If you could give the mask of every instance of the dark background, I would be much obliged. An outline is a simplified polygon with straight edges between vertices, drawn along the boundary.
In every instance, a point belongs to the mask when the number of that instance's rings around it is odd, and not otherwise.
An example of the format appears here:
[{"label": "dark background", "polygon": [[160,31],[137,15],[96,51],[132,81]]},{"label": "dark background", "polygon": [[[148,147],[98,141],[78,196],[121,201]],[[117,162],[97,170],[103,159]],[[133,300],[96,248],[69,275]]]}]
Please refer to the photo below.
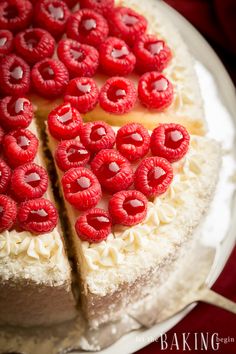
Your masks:
[{"label": "dark background", "polygon": [[227,69],[236,85],[236,0],[165,0],[165,2],[173,7],[191,22],[201,33],[208,41],[220,57]]},{"label": "dark background", "polygon": [[[207,40],[215,50],[224,64],[236,86],[236,0],[165,0],[165,2],[172,6],[191,22],[201,33]],[[221,344],[218,351],[208,350],[207,353],[228,354],[236,354],[236,316],[224,310],[205,304],[199,304],[187,317],[171,330],[167,334],[171,340],[175,332],[179,340],[184,332],[198,333],[202,332],[211,334],[217,332],[221,338],[234,338],[234,343]],[[223,272],[213,287],[214,290],[236,302],[236,248],[235,248]],[[140,354],[149,354],[154,353],[158,354],[183,353],[183,350],[162,350],[159,343],[155,342],[137,353]],[[195,354],[205,353],[204,351],[198,350],[190,351]],[[194,347],[193,341],[189,341],[192,347]]]}]

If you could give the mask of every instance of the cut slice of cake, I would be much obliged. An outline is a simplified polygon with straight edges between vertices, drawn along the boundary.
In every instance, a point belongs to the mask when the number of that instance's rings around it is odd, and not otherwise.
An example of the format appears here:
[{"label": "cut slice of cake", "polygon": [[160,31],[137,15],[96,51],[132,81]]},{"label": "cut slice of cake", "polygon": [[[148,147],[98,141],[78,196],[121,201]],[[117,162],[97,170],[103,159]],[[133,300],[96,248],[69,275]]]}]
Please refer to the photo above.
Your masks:
[{"label": "cut slice of cake", "polygon": [[[72,280],[71,267],[68,260],[62,230],[59,221],[52,231],[41,234],[40,231],[36,234],[20,228],[16,224],[9,230],[2,231],[0,234],[0,325],[8,325],[27,326],[50,325],[60,323],[72,319],[77,315],[76,306],[72,290]],[[35,172],[30,171],[26,176],[28,182],[37,189],[37,183],[40,179],[40,175]],[[34,162],[40,166],[45,167],[45,159],[42,149],[40,145]],[[45,199],[55,204],[50,182],[48,188],[44,195]],[[21,134],[17,136],[19,146],[23,149],[24,143],[27,145],[27,139],[23,133],[23,130],[19,130]],[[39,218],[46,216],[46,212],[41,205],[41,209],[31,210],[32,216],[37,214]],[[28,128],[35,136],[39,138],[34,120]],[[26,198],[23,191],[20,197]],[[20,196],[20,190],[16,191]],[[5,149],[4,141],[3,148]]]},{"label": "cut slice of cake", "polygon": [[[82,285],[83,309],[91,325],[96,326],[104,322],[116,319],[127,307],[156,289],[168,276],[171,266],[178,257],[185,244],[194,238],[194,229],[198,226],[209,206],[218,178],[220,163],[220,148],[217,142],[207,138],[192,135],[189,151],[187,133],[182,127],[175,124],[161,125],[152,133],[151,142],[152,157],[148,154],[146,158],[141,158],[139,146],[145,144],[143,130],[138,130],[135,122],[136,132],[129,133],[130,125],[122,127],[117,133],[116,146],[129,160],[137,160],[131,163],[131,169],[136,170],[134,177],[135,188],[145,194],[150,199],[145,210],[145,197],[138,194],[124,201],[122,192],[133,196],[134,189],[127,160],[123,160],[115,149],[102,149],[101,140],[107,144],[109,140],[114,142],[114,134],[102,122],[86,123],[80,134],[80,138],[62,141],[58,146],[58,141],[48,132],[49,147],[56,160],[58,176],[60,180],[68,217],[71,225],[71,238],[78,265]],[[109,235],[104,237],[104,230],[109,222],[108,208],[114,224],[109,230]],[[99,131],[92,130],[90,125],[106,128],[106,138],[99,136]],[[103,193],[101,198],[101,190],[93,180],[91,168],[101,184]],[[93,212],[83,213],[84,210],[91,208],[95,204],[99,214]],[[55,135],[53,130],[50,115],[49,118],[49,129]],[[90,151],[93,157],[92,163],[88,165]],[[164,142],[161,135],[164,128],[166,133]],[[141,145],[137,143],[141,135],[143,139]],[[160,165],[152,165],[152,161],[159,161]],[[115,178],[121,174],[118,186]],[[87,168],[73,167],[77,164]],[[80,140],[86,145],[86,149],[81,144]],[[121,137],[125,143],[121,146]],[[61,130],[61,137],[66,132]],[[174,176],[171,184],[172,175],[172,168]],[[90,130],[90,138],[86,133]],[[134,143],[135,150],[130,147]],[[100,145],[100,151],[95,151]],[[172,167],[169,162],[165,158],[172,162]],[[107,158],[109,154],[109,164]]]}]

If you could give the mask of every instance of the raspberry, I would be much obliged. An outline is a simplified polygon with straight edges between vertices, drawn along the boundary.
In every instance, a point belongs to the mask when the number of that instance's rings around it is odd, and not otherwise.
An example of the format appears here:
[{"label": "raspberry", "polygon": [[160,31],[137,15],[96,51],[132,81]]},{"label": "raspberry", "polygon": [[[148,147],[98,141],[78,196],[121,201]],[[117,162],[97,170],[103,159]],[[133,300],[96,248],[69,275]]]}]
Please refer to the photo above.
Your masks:
[{"label": "raspberry", "polygon": [[123,39],[128,45],[132,46],[137,39],[146,31],[147,25],[147,21],[144,17],[133,10],[129,8],[123,7],[116,7],[113,12],[109,13],[109,21],[110,33],[114,36]]},{"label": "raspberry", "polygon": [[30,64],[34,64],[41,60],[52,56],[54,52],[55,46],[55,41],[53,37],[46,31],[40,28],[31,28],[17,34],[15,38],[15,45],[16,51],[24,60]]},{"label": "raspberry", "polygon": [[15,167],[19,166],[26,163],[33,161],[36,155],[38,146],[38,140],[36,136],[30,131],[26,129],[19,129],[14,131],[13,131],[4,136],[3,141],[3,145],[4,153],[10,166]]},{"label": "raspberry", "polygon": [[74,139],[70,140],[65,140],[60,142],[55,152],[55,158],[57,165],[62,171],[66,171],[70,169],[70,168],[81,167],[86,165],[90,158],[90,154],[82,144],[77,140]]},{"label": "raspberry", "polygon": [[1,147],[2,142],[4,135],[4,131],[0,125],[0,149]]},{"label": "raspberry", "polygon": [[0,194],[2,194],[6,193],[7,190],[10,182],[11,176],[11,170],[4,160],[3,161],[0,157]]},{"label": "raspberry", "polygon": [[23,202],[19,205],[18,214],[18,220],[19,224],[23,229],[31,232],[37,234],[48,233],[52,231],[56,227],[58,220],[58,214],[56,209],[52,202],[46,199],[42,198],[37,198],[39,199],[34,199]]},{"label": "raspberry", "polygon": [[64,98],[64,101],[71,103],[72,106],[76,108],[79,112],[84,113],[88,112],[94,109],[94,108],[97,104],[99,95],[99,91],[96,83],[92,78],[84,77],[83,77],[72,79],[69,83],[66,90]]},{"label": "raspberry", "polygon": [[30,69],[27,63],[22,59],[14,54],[10,54],[2,58],[0,66],[1,89],[5,95],[20,95],[24,94],[28,92],[30,87]]},{"label": "raspberry", "polygon": [[79,76],[83,76],[92,77],[97,70],[99,63],[99,55],[98,51],[94,48],[85,44],[81,44],[74,40],[69,39],[65,39],[60,41],[58,45],[57,52],[59,58],[65,65],[70,73],[71,77]]},{"label": "raspberry", "polygon": [[72,168],[64,174],[61,181],[62,183],[65,199],[77,209],[82,210],[86,210],[95,207],[101,198],[102,194],[100,185],[96,177],[89,169],[82,167]]},{"label": "raspberry", "polygon": [[113,37],[109,37],[102,43],[99,50],[100,54],[100,64],[104,73],[111,76],[114,75],[126,75],[130,74],[133,70],[136,62],[136,59],[134,55],[130,50],[126,43],[122,40],[118,38]]},{"label": "raspberry", "polygon": [[94,121],[96,122],[91,122],[84,124],[81,130],[81,140],[85,147],[93,153],[98,152],[103,149],[110,149],[114,146],[115,142],[115,133],[113,129],[106,123],[102,121]]},{"label": "raspberry", "polygon": [[75,108],[71,107],[71,103],[64,103],[52,110],[48,117],[48,128],[51,135],[58,140],[62,140],[75,138],[79,135],[82,125],[82,119],[79,113]]},{"label": "raspberry", "polygon": [[17,207],[15,202],[9,197],[1,194],[0,197],[0,232],[7,230],[9,230],[13,225],[16,219],[17,213]]},{"label": "raspberry", "polygon": [[78,0],[64,0],[64,1],[69,8],[71,8],[75,6],[77,4]]},{"label": "raspberry", "polygon": [[91,163],[91,168],[97,177],[102,186],[110,193],[117,192],[128,188],[133,182],[133,178],[134,178],[132,169],[130,164],[128,160],[124,157],[117,151],[112,149],[104,149],[99,152],[95,157]]},{"label": "raspberry", "polygon": [[35,21],[38,26],[39,27],[43,28],[52,34],[53,37],[58,37],[62,35],[65,31],[67,21],[70,15],[70,12],[65,2],[61,0],[40,0],[36,2],[34,11],[35,17]]},{"label": "raspberry", "polygon": [[4,1],[0,1],[0,28],[3,29],[7,29],[16,32],[24,29],[29,26],[32,16],[32,4],[27,0],[2,0]]},{"label": "raspberry", "polygon": [[81,240],[90,242],[91,243],[97,243],[105,240],[111,231],[111,220],[109,214],[104,209],[94,208],[83,214],[77,219],[75,226],[76,231],[78,235]]},{"label": "raspberry", "polygon": [[31,122],[33,117],[33,108],[31,103],[28,99],[24,97],[20,97],[16,98],[16,97],[7,96],[0,100],[0,124],[7,130],[14,130],[18,128],[27,128]]},{"label": "raspberry", "polygon": [[109,30],[107,22],[104,17],[92,10],[88,9],[84,9],[78,11],[71,15],[68,21],[67,28],[67,35],[68,37],[77,41],[81,43],[84,43],[92,46],[97,47],[107,38]]},{"label": "raspberry", "polygon": [[152,154],[158,156],[165,158],[170,162],[174,162],[179,160],[184,157],[188,150],[190,141],[190,137],[186,129],[181,125],[173,123],[168,124],[162,124],[156,128],[154,130],[151,137],[151,146]]},{"label": "raspberry", "polygon": [[173,99],[173,87],[170,81],[163,75],[159,73],[154,71],[155,72],[149,72],[143,75],[139,80],[138,88],[138,92],[139,98],[142,104],[148,108],[152,108],[160,110],[160,111],[168,107],[172,103]]},{"label": "raspberry", "polygon": [[63,93],[69,81],[69,74],[66,68],[63,63],[58,60],[52,59],[45,59],[35,64],[32,70],[31,74],[32,82],[36,91],[40,94],[45,97],[50,97],[48,98],[59,96]]},{"label": "raspberry", "polygon": [[135,188],[140,191],[148,197],[155,197],[165,193],[172,181],[173,177],[173,170],[172,166],[166,159],[159,157],[148,157],[143,160],[138,167],[135,173],[134,180]]},{"label": "raspberry", "polygon": [[128,159],[128,160],[133,161],[137,160],[143,157],[148,153],[150,144],[150,137],[148,132],[146,128],[144,128],[141,124],[137,123],[129,123],[120,128],[117,133],[116,142],[116,146],[120,153]]},{"label": "raspberry", "polygon": [[109,14],[114,7],[114,0],[80,0],[80,4],[81,8],[88,8],[93,10],[105,16]]},{"label": "raspberry", "polygon": [[136,101],[137,95],[136,89],[132,81],[126,78],[118,77],[113,77],[108,79],[104,85],[101,90],[99,99],[101,107],[106,111],[110,113],[117,114],[123,114],[131,111],[134,106]]},{"label": "raspberry", "polygon": [[171,50],[170,49],[163,40],[159,40],[153,35],[144,35],[135,42],[133,49],[137,61],[136,64],[137,71],[143,73],[151,71],[157,71],[161,72],[165,68],[166,68],[172,56]]},{"label": "raspberry", "polygon": [[137,224],[141,222],[145,219],[147,212],[147,206],[148,202],[146,197],[138,191],[134,190],[129,190],[125,191],[121,191],[117,193],[110,199],[109,204],[109,211],[112,218],[113,223],[119,224],[127,226],[131,226]]},{"label": "raspberry", "polygon": [[11,188],[14,194],[18,198],[16,199],[22,201],[26,200],[38,198],[42,197],[46,191],[48,186],[48,174],[44,168],[36,164],[32,163],[30,163],[20,166],[14,170],[11,179]]},{"label": "raspberry", "polygon": [[12,52],[13,46],[13,36],[11,32],[7,30],[0,30],[0,59],[6,55],[10,54]]}]

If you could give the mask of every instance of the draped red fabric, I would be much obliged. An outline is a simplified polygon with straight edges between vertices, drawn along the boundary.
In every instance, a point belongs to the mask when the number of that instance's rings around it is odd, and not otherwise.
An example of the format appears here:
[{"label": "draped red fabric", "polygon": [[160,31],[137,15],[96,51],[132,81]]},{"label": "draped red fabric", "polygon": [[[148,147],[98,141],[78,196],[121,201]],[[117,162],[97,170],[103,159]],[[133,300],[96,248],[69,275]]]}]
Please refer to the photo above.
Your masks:
[{"label": "draped red fabric", "polygon": [[235,66],[236,58],[236,0],[165,0],[165,2],[172,6],[191,22],[203,35],[210,43],[214,48],[228,70],[235,84],[236,84],[236,64]]},{"label": "draped red fabric", "polygon": [[[168,346],[165,350],[165,344],[161,349],[161,341],[155,342],[138,352],[138,354],[160,354],[181,353],[189,351],[188,346],[183,352],[183,334],[190,334],[187,341],[192,353],[201,354],[205,351],[200,348],[201,343],[200,338],[201,333],[206,337],[210,337],[217,332],[220,339],[218,351],[213,349],[210,344],[205,352],[209,353],[228,354],[236,354],[236,316],[226,311],[207,304],[198,304],[196,308],[171,330],[167,334],[167,340]],[[228,70],[236,85],[236,0],[165,0],[168,4],[172,6],[191,22],[203,35],[214,48]],[[236,248],[235,248],[224,270],[212,289],[216,291],[232,300],[236,301]],[[175,344],[171,348],[171,343],[176,344],[174,339],[176,335],[179,347],[179,350]],[[198,349],[196,349],[196,337],[194,333],[198,334],[197,341]]]}]

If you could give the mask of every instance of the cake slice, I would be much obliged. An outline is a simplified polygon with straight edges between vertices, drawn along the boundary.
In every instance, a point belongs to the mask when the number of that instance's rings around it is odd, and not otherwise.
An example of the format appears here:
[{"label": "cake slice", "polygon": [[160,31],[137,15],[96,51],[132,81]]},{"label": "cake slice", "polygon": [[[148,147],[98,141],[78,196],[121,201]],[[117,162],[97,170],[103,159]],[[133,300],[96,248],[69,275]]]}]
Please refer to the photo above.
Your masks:
[{"label": "cake slice", "polygon": [[[55,228],[50,232],[36,235],[29,231],[21,230],[16,226],[9,230],[0,232],[0,325],[31,326],[46,325],[46,326],[55,324],[70,320],[76,316],[76,305],[72,290],[72,278],[71,269],[66,250],[63,234],[59,221]],[[40,166],[45,167],[45,156],[43,155],[42,146],[40,146],[34,162]],[[55,203],[50,184],[43,198]],[[34,120],[29,127],[30,131],[34,133],[36,137],[39,137]]]},{"label": "cake slice", "polygon": [[[165,281],[174,263],[178,259],[180,252],[188,241],[194,238],[194,230],[199,224],[208,208],[215,189],[220,166],[220,148],[217,142],[206,137],[201,137],[192,135],[189,152],[177,161],[172,163],[174,174],[174,179],[166,191],[162,190],[160,195],[148,200],[146,217],[132,226],[116,225],[123,221],[115,214],[115,224],[112,228],[107,238],[100,239],[101,235],[98,225],[90,224],[95,228],[94,239],[86,240],[81,228],[75,227],[81,214],[81,209],[86,209],[87,204],[91,202],[93,197],[89,194],[88,201],[84,200],[84,205],[74,207],[65,196],[65,187],[63,194],[67,213],[71,228],[71,238],[81,279],[82,290],[83,308],[90,325],[97,326],[102,323],[118,318],[127,307],[153,291]],[[111,201],[118,193],[112,196],[103,190],[102,198],[96,207],[100,208],[111,211]],[[57,151],[58,141],[48,133],[49,148],[55,157]],[[62,163],[65,159],[58,163],[57,155],[57,172],[59,180],[63,183]],[[142,190],[142,179],[140,175],[134,185]],[[72,151],[67,150],[69,156],[76,154],[76,144]],[[90,165],[85,165],[88,169],[92,168],[94,173],[94,160]],[[143,164],[139,161],[132,164],[132,168],[136,169],[138,163]],[[96,153],[101,158],[102,151]],[[122,185],[127,182],[120,181]],[[162,170],[157,169],[157,174]],[[84,141],[82,134],[80,139]],[[82,189],[89,187],[84,185]],[[112,168],[116,165],[114,161]],[[98,189],[96,196],[100,193]],[[83,182],[87,181],[86,176]],[[73,141],[78,141],[79,137]]]}]

